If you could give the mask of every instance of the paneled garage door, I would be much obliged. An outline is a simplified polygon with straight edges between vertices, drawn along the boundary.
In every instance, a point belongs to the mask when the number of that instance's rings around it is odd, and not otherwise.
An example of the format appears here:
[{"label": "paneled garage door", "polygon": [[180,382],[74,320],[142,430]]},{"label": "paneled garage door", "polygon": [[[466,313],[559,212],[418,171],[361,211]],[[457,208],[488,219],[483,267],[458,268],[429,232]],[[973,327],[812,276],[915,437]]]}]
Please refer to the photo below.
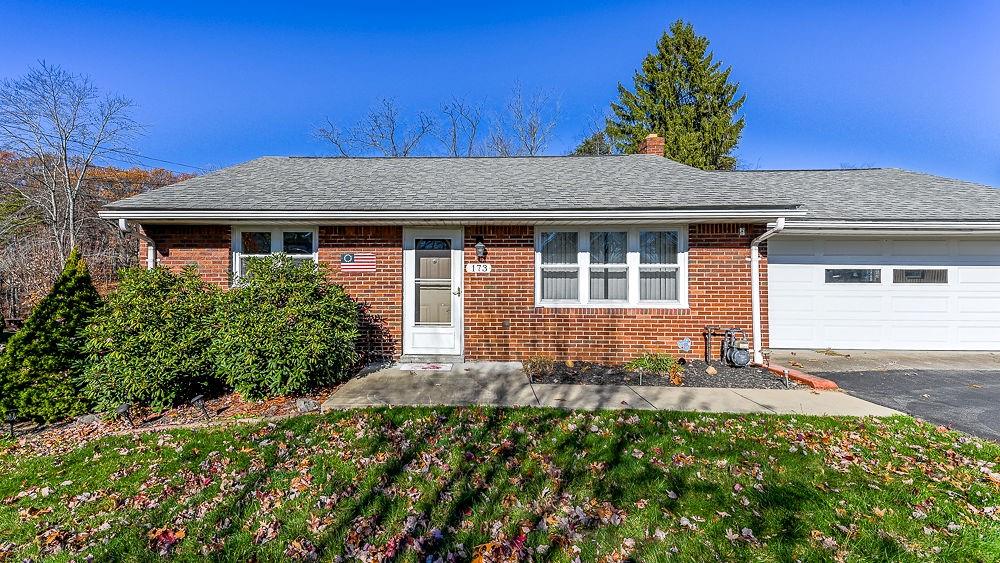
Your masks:
[{"label": "paneled garage door", "polygon": [[768,241],[768,272],[770,345],[774,348],[906,349],[947,350],[1000,350],[1000,240],[979,238],[897,239],[865,239],[845,237],[816,238],[783,234]]}]

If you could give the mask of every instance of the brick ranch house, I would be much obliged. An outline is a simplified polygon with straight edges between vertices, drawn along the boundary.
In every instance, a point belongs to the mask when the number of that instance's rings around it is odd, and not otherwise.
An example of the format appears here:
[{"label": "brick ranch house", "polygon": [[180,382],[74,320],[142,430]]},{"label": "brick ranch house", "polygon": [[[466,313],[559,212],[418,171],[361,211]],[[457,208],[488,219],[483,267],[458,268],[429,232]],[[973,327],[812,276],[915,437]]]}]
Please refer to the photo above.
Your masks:
[{"label": "brick ranch house", "polygon": [[742,327],[751,336],[756,359],[766,347],[794,348],[1000,350],[1000,189],[896,169],[715,172],[699,170],[662,158],[662,139],[651,135],[637,155],[593,157],[473,158],[340,158],[264,157],[110,204],[100,214],[141,238],[147,262],[175,269],[194,263],[207,281],[226,287],[238,280],[246,258],[279,252],[329,265],[330,275],[361,304],[364,314],[363,349],[371,355],[502,360],[542,356],[620,363],[648,351],[678,352],[678,342],[689,337],[692,357],[704,353],[704,326]]}]

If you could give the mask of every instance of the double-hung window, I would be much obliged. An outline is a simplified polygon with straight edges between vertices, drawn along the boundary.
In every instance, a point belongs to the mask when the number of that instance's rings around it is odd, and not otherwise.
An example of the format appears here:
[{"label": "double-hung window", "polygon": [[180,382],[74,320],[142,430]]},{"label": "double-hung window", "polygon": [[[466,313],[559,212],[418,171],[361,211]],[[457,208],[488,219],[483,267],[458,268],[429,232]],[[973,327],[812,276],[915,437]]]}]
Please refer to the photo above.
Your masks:
[{"label": "double-hung window", "polygon": [[639,263],[638,270],[639,300],[653,302],[671,302],[679,300],[679,276],[680,272],[678,231],[662,230],[652,230],[638,232],[638,251]]},{"label": "double-hung window", "polygon": [[579,233],[575,231],[553,231],[541,232],[540,237],[538,258],[540,273],[540,291],[542,300],[553,303],[575,303],[579,302],[580,268]]},{"label": "double-hung window", "polygon": [[316,263],[318,259],[318,239],[316,229],[311,227],[241,227],[233,229],[233,259],[234,279],[238,279],[245,274],[248,260],[265,257],[279,253],[288,254],[294,261],[311,262]]},{"label": "double-hung window", "polygon": [[589,236],[589,298],[591,302],[609,302],[628,303],[628,267],[627,263],[628,231],[590,231]]},{"label": "double-hung window", "polygon": [[540,306],[629,307],[653,307],[674,308],[687,307],[686,267],[687,263],[687,227],[614,227],[579,228],[537,227],[536,232],[536,304]]}]

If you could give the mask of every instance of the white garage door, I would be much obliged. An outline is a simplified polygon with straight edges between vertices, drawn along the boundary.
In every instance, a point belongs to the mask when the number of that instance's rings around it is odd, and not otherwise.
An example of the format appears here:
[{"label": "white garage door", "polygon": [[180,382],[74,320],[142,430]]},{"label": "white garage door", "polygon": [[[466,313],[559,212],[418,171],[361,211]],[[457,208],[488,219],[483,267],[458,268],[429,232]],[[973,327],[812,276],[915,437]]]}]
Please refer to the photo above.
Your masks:
[{"label": "white garage door", "polygon": [[774,348],[906,349],[943,350],[1000,350],[1000,240],[975,238],[901,239],[865,239],[845,237],[813,238],[785,234],[768,241],[768,269],[770,345]]}]

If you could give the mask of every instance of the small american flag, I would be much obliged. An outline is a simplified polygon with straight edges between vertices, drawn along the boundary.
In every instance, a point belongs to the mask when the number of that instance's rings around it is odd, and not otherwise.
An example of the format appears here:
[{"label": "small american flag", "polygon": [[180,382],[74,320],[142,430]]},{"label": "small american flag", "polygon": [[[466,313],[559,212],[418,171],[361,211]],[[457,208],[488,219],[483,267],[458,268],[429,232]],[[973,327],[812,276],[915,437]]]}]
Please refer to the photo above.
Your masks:
[{"label": "small american flag", "polygon": [[341,255],[340,267],[342,271],[351,272],[376,272],[376,257],[375,253],[365,252],[363,253],[346,253]]}]

